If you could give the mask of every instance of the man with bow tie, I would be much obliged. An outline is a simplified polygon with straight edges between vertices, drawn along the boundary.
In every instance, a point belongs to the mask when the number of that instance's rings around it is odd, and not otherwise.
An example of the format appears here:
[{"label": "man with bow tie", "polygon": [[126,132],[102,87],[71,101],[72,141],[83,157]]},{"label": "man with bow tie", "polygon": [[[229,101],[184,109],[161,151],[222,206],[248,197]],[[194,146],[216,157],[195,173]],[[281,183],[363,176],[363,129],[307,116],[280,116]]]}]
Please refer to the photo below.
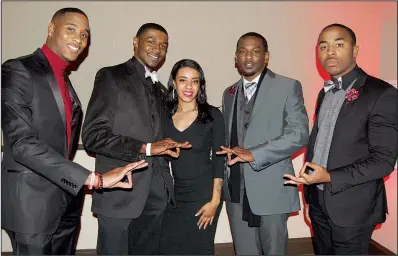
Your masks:
[{"label": "man with bow tie", "polygon": [[235,63],[239,72],[242,76],[240,80],[225,90],[223,97],[223,110],[227,131],[227,147],[222,147],[218,154],[228,154],[228,166],[225,171],[224,188],[227,210],[236,255],[283,255],[287,253],[287,243],[288,239],[287,222],[290,213],[300,210],[297,186],[284,186],[283,174],[287,172],[294,174],[291,156],[302,148],[307,142],[309,133],[307,116],[300,82],[274,73],[268,67],[269,56],[267,40],[261,35],[254,32],[250,32],[241,36],[237,43],[235,55]]},{"label": "man with bow tie", "polygon": [[83,128],[82,138],[85,147],[88,151],[96,154],[96,169],[101,172],[125,163],[145,158],[148,163],[148,168],[142,171],[133,173],[133,188],[129,190],[104,190],[100,193],[94,192],[93,196],[92,211],[97,214],[99,227],[97,246],[98,255],[111,254],[157,254],[162,221],[167,203],[173,204],[173,183],[168,164],[164,156],[178,157],[180,149],[191,147],[188,142],[178,143],[170,139],[163,139],[164,127],[166,116],[165,95],[167,90],[159,81],[156,71],[163,65],[168,47],[168,33],[160,24],[148,23],[141,26],[133,40],[134,56],[126,62],[115,66],[102,68],[97,73]]},{"label": "man with bow tie", "polygon": [[397,156],[397,90],[389,84],[367,74],[357,66],[356,59],[359,49],[356,43],[355,33],[349,28],[340,24],[332,24],[325,27],[321,32],[318,38],[318,58],[323,67],[331,75],[331,80],[326,82],[324,87],[319,93],[315,112],[316,118],[307,148],[306,161],[297,178],[290,174],[285,174],[287,184],[304,184],[305,201],[310,205],[304,208],[311,221],[315,240],[314,247],[315,254],[358,255],[367,255],[372,233],[376,225],[385,221],[387,210],[386,196],[383,178],[392,172]]}]

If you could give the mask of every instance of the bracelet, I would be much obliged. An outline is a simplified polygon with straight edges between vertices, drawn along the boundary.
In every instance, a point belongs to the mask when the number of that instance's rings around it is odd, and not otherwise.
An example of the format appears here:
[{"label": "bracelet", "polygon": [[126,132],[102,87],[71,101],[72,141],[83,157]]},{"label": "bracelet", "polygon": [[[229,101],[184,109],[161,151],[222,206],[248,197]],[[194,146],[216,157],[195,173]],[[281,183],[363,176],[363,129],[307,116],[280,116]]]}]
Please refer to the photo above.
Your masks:
[{"label": "bracelet", "polygon": [[100,174],[100,184],[99,189],[103,189],[103,176],[104,175]]},{"label": "bracelet", "polygon": [[146,156],[151,156],[151,143],[147,143],[146,146]]},{"label": "bracelet", "polygon": [[88,187],[90,190],[93,189],[93,186],[95,179],[96,174],[95,171],[91,171],[90,177],[91,175],[90,179],[90,183]]},{"label": "bracelet", "polygon": [[97,183],[94,187],[94,189],[98,189],[100,186],[100,178],[101,174],[100,173],[96,173],[95,175],[97,178]]}]

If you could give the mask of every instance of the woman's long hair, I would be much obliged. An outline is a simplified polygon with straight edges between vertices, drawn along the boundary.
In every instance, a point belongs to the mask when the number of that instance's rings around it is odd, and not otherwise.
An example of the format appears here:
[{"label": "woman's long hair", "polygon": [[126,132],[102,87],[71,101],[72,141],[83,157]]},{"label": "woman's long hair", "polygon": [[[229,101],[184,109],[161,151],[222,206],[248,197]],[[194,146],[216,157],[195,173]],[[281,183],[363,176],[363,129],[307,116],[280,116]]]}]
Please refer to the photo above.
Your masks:
[{"label": "woman's long hair", "polygon": [[201,122],[205,123],[213,121],[213,118],[210,113],[210,106],[207,101],[206,86],[206,82],[203,70],[197,62],[193,60],[189,59],[182,59],[175,64],[172,68],[168,83],[167,104],[168,102],[169,111],[171,116],[175,114],[177,110],[178,106],[178,96],[175,90],[173,94],[174,86],[173,81],[176,81],[176,76],[179,70],[182,68],[188,67],[198,71],[199,75],[199,84],[200,84],[198,93],[196,98],[198,114],[197,120]]}]

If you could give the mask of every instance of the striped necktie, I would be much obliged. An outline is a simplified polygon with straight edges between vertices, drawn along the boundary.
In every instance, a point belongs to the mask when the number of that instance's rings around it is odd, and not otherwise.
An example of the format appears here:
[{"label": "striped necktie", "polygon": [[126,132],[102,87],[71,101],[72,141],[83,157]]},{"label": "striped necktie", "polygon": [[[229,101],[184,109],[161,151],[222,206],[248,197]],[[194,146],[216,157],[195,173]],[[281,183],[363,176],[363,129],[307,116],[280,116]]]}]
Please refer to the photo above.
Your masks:
[{"label": "striped necktie", "polygon": [[254,86],[258,83],[254,82],[250,82],[243,86],[245,86],[245,91],[244,89],[245,95],[246,103],[248,103],[253,95],[254,95],[255,89],[256,91],[256,86]]}]

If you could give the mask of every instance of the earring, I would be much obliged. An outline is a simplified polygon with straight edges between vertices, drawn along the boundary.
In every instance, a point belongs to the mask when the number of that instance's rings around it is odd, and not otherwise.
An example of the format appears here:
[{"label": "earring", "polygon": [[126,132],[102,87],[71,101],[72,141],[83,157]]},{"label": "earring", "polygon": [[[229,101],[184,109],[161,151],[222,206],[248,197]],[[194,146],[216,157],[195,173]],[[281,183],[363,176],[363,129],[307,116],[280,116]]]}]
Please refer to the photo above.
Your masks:
[{"label": "earring", "polygon": [[175,97],[175,92],[174,94],[175,90],[175,87],[173,87],[172,94],[172,98],[174,101]]}]

